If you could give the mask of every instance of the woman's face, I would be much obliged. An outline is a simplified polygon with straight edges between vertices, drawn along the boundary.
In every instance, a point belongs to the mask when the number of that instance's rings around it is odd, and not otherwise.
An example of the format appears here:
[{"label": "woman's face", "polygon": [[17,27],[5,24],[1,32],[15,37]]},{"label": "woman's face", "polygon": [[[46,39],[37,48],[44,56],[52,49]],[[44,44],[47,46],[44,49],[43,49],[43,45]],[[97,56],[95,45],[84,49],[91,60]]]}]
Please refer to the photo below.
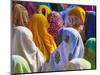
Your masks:
[{"label": "woman's face", "polygon": [[69,26],[73,27],[73,28],[77,27],[75,28],[80,27],[80,30],[83,30],[84,23],[82,21],[79,17],[73,15],[68,17],[68,22],[67,22]]}]

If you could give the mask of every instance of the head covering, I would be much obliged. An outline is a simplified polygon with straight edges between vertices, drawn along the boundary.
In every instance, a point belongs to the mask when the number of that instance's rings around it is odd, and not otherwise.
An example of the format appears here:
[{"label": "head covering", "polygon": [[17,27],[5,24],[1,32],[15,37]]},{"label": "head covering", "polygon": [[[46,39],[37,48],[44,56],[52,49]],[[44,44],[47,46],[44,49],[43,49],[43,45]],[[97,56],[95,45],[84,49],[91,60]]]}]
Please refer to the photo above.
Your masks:
[{"label": "head covering", "polygon": [[39,49],[38,49],[33,41],[32,42],[33,37],[31,31],[25,27],[21,26],[18,26],[13,29],[12,40],[12,48],[11,46],[12,54],[15,55],[19,55],[25,58],[29,64],[32,71],[33,72],[39,72],[41,67],[42,67],[42,66],[44,62],[45,61],[43,56]]},{"label": "head covering", "polygon": [[86,13],[84,9],[78,6],[73,7],[71,10],[70,10],[68,15],[71,16],[73,15],[79,17],[83,22],[84,24],[85,21]]},{"label": "head covering", "polygon": [[31,73],[30,67],[29,66],[27,62],[22,56],[16,55],[12,55],[12,65],[11,63],[12,67],[12,72],[13,74],[20,73]]},{"label": "head covering", "polygon": [[44,15],[40,14],[34,14],[30,20],[28,24],[28,28],[32,31],[33,35],[33,39],[36,45],[41,51],[46,59],[48,59],[48,58],[52,52],[56,49],[56,45],[54,40],[52,36],[48,33],[48,23],[47,19]]},{"label": "head covering", "polygon": [[38,11],[41,15],[42,14],[47,18],[50,13],[52,12],[50,8],[48,6],[44,5],[40,5]]},{"label": "head covering", "polygon": [[[71,26],[79,31],[81,30],[80,24],[81,25],[81,24],[84,25],[86,14],[85,10],[78,6],[73,7],[71,10],[70,10],[68,14],[70,19],[72,17],[70,16],[75,16],[75,18],[70,20],[72,20]],[[78,21],[78,17],[80,20],[81,21]],[[77,18],[76,19],[76,17],[77,17]],[[80,22],[81,22],[82,23],[80,23]]]},{"label": "head covering", "polygon": [[92,69],[95,69],[96,67],[96,38],[90,38],[86,41],[85,46],[85,58],[89,61],[90,61]]},{"label": "head covering", "polygon": [[96,12],[92,11],[87,11],[86,21],[85,25],[86,23],[86,30],[87,28],[86,33],[87,38],[97,37],[96,36]]},{"label": "head covering", "polygon": [[83,6],[84,5],[77,5],[81,7],[86,11],[95,11],[95,6],[91,5],[87,5]]},{"label": "head covering", "polygon": [[29,18],[28,17],[28,13],[26,9],[27,8],[23,8],[25,7],[19,4],[15,4],[13,12],[13,24],[17,26],[26,26]]},{"label": "head covering", "polygon": [[[57,44],[60,45],[60,44],[64,39],[66,41],[68,45],[71,45],[66,49],[70,50],[70,52],[69,59],[81,57],[85,56],[84,55],[84,47],[82,39],[78,31],[70,27],[66,28],[62,28],[61,30],[59,30],[57,38]],[[63,46],[63,48],[64,48],[64,47]],[[66,48],[66,47],[65,46],[65,48]]]},{"label": "head covering", "polygon": [[68,19],[68,13],[75,5],[63,4],[60,5],[64,8],[62,9],[64,10],[60,11],[60,13],[64,21],[65,28],[66,27],[68,27],[67,21]]},{"label": "head covering", "polygon": [[38,6],[36,4],[32,2],[24,2],[24,0],[21,4],[26,8],[29,14],[30,19],[34,13],[37,13]]},{"label": "head covering", "polygon": [[50,25],[48,30],[51,35],[56,39],[58,32],[58,30],[64,26],[64,22],[61,16],[58,12],[53,11],[50,15],[49,13],[47,20],[48,18],[49,25]]},{"label": "head covering", "polygon": [[70,60],[67,66],[67,70],[81,70],[84,69],[82,70],[87,69],[91,69],[91,63],[85,59],[83,58],[74,58],[76,59],[72,59],[71,62]]}]

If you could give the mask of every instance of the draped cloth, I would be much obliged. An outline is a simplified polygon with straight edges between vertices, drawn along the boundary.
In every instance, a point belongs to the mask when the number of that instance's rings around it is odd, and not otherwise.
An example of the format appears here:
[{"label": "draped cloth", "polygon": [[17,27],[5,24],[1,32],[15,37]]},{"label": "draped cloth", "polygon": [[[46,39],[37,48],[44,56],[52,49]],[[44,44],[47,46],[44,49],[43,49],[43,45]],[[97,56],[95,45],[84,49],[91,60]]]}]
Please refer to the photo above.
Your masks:
[{"label": "draped cloth", "polygon": [[23,26],[27,25],[27,23],[29,19],[28,12],[25,7],[20,4],[15,4],[14,6],[13,13],[13,17],[12,21],[13,19],[13,24],[17,26]]},{"label": "draped cloth", "polygon": [[85,46],[85,54],[84,58],[88,60],[91,64],[91,69],[95,69],[96,67],[96,38],[90,38],[86,41]]},{"label": "draped cloth", "polygon": [[28,24],[28,28],[32,31],[33,35],[33,41],[34,41],[36,45],[40,50],[43,54],[46,60],[48,59],[50,55],[56,48],[56,44],[53,38],[48,32],[48,27],[49,27],[47,19],[44,15],[40,14],[36,14],[34,15],[33,15]]},{"label": "draped cloth", "polygon": [[12,72],[13,74],[18,73],[31,73],[32,72],[27,62],[22,56],[16,55],[12,55]]},{"label": "draped cloth", "polygon": [[48,16],[52,11],[48,6],[44,5],[40,5],[38,9],[38,11],[41,15],[42,13],[47,19]]},{"label": "draped cloth", "polygon": [[53,71],[63,71],[68,69],[66,68],[68,63],[69,63],[69,61],[75,58],[83,58],[84,54],[84,46],[81,38],[79,34],[75,29],[71,28],[65,28],[60,31],[59,32],[59,37],[58,37],[60,42],[60,40],[62,40],[59,44],[56,50],[51,54],[49,58],[44,64],[42,68],[43,73],[44,72]]},{"label": "draped cloth", "polygon": [[11,40],[12,44],[12,48],[11,46],[12,54],[13,55],[19,55],[25,58],[26,61],[27,59],[27,61],[30,66],[32,72],[40,72],[41,70],[42,65],[44,64],[45,60],[43,56],[43,55],[38,48],[37,46],[36,48],[36,46],[32,39],[33,39],[33,37],[31,31],[27,28],[22,26],[18,26],[14,28],[13,27],[12,36],[12,42]]},{"label": "draped cloth", "polygon": [[86,33],[87,39],[91,38],[95,38],[96,36],[96,12],[92,11],[87,11],[86,21],[85,25],[86,23]]},{"label": "draped cloth", "polygon": [[49,25],[50,25],[48,30],[49,32],[55,39],[56,40],[59,29],[62,29],[60,28],[64,27],[64,22],[61,16],[58,12],[53,11],[50,15],[49,13],[47,20],[48,18]]}]

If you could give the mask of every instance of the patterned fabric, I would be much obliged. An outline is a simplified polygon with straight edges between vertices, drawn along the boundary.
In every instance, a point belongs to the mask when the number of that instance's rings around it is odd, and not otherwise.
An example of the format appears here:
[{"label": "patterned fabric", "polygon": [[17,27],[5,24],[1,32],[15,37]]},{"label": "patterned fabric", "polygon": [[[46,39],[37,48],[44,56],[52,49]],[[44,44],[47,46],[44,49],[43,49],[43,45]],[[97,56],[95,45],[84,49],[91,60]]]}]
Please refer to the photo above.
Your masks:
[{"label": "patterned fabric", "polygon": [[21,56],[17,55],[12,55],[12,72],[13,74],[20,73],[31,73],[33,71],[31,71],[27,61]]},{"label": "patterned fabric", "polygon": [[49,25],[50,25],[48,30],[49,32],[55,39],[56,40],[59,29],[63,27],[64,26],[63,23],[64,25],[63,19],[62,19],[60,14],[57,12],[53,11],[50,15],[49,13],[47,20],[48,18]]},{"label": "patterned fabric", "polygon": [[49,27],[47,19],[44,15],[40,14],[36,14],[34,15],[33,15],[28,24],[28,28],[32,31],[33,35],[33,41],[34,41],[36,45],[40,50],[43,54],[46,60],[48,59],[50,55],[56,48],[56,44],[53,38],[48,32],[48,27]]}]

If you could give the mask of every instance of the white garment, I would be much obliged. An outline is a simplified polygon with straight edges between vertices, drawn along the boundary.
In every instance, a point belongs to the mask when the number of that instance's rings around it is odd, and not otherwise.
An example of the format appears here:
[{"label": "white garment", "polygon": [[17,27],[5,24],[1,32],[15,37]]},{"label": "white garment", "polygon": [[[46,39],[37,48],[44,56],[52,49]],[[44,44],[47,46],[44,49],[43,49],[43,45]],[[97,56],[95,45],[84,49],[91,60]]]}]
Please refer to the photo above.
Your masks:
[{"label": "white garment", "polygon": [[[91,69],[91,63],[83,58],[74,58],[76,59],[72,59],[67,66],[68,67],[67,70],[76,70],[87,69]],[[69,67],[70,67],[70,68],[69,69]]]},{"label": "white garment", "polygon": [[25,58],[28,62],[32,70],[32,72],[39,72],[41,68],[44,63],[45,62],[44,57],[40,51],[36,46],[32,39],[33,39],[33,37],[31,31],[27,28],[23,26],[17,26],[19,27],[15,27],[12,32],[12,40],[11,38],[12,42],[11,40],[12,44],[12,48],[11,46],[12,54],[13,55],[19,55]]}]

